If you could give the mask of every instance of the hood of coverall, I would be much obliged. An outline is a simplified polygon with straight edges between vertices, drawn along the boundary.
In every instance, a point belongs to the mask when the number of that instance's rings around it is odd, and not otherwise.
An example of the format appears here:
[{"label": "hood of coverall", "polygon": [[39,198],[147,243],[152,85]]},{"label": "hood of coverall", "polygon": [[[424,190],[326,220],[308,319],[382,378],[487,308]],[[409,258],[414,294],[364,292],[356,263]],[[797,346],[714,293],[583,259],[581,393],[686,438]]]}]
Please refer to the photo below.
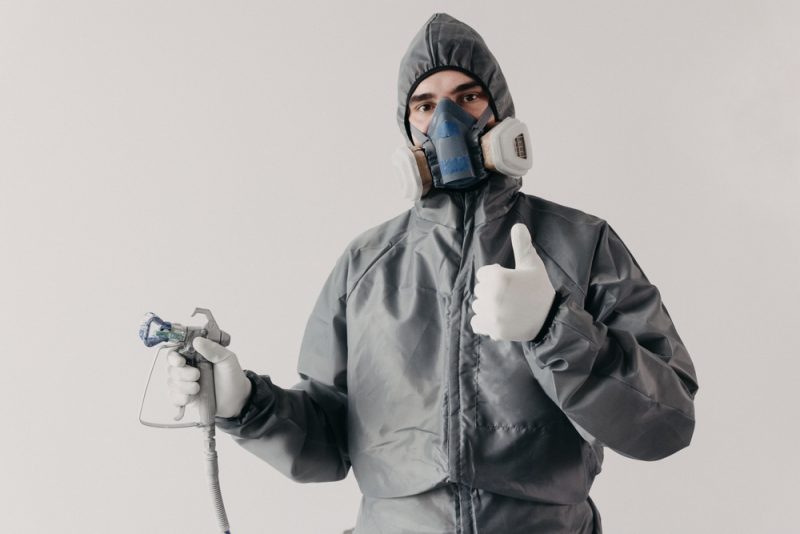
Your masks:
[{"label": "hood of coverall", "polygon": [[419,83],[429,75],[442,70],[451,69],[460,71],[471,76],[483,85],[489,96],[490,104],[498,122],[508,117],[514,117],[514,105],[504,76],[497,61],[480,35],[471,27],[447,14],[437,12],[426,22],[413,39],[400,64],[398,79],[398,100],[397,119],[399,125],[410,142],[411,136],[408,118],[408,101]]}]

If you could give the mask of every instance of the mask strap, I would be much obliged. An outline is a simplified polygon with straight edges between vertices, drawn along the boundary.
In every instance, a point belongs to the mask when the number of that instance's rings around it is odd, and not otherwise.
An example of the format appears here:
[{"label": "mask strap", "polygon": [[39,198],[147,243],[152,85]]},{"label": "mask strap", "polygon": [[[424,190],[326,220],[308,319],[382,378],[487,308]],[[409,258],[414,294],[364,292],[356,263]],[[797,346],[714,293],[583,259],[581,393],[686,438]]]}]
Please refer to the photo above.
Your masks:
[{"label": "mask strap", "polygon": [[482,113],[473,127],[473,130],[480,132],[484,129],[486,125],[489,121],[494,115],[494,113],[491,106],[487,106],[486,110]]},{"label": "mask strap", "polygon": [[422,132],[413,125],[409,123],[409,128],[411,132],[413,140],[411,141],[411,145],[413,145],[413,141],[417,141],[420,145],[427,141],[428,139],[427,135]]}]

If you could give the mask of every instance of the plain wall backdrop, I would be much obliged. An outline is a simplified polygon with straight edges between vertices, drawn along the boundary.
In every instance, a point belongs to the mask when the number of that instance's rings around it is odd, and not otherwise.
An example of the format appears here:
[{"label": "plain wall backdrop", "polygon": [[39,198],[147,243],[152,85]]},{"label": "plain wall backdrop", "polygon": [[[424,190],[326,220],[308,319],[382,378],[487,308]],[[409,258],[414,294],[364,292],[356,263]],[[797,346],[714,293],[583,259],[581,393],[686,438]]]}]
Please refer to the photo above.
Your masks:
[{"label": "plain wall backdrop", "polygon": [[[389,159],[402,140],[395,118],[397,65],[411,38],[434,11],[446,11],[476,28],[499,59],[521,117],[533,134],[535,163],[523,190],[600,216],[618,231],[662,296],[696,364],[701,389],[696,399],[697,427],[691,447],[653,464],[628,459],[609,451],[592,491],[608,534],[743,532],[783,533],[796,529],[797,441],[800,239],[800,4],[790,1],[400,2],[0,1],[0,376],[3,531],[21,533],[213,533],[215,526],[205,481],[199,430],[154,430],[139,425],[136,412],[153,353],[139,342],[135,331],[147,310],[184,324],[195,306],[211,307],[243,364],[288,387],[296,382],[296,358],[308,314],[335,260],[353,236],[411,207],[397,195]],[[294,484],[222,435],[218,439],[223,490],[234,533],[338,533],[354,524],[360,494],[352,475],[338,484]]]}]

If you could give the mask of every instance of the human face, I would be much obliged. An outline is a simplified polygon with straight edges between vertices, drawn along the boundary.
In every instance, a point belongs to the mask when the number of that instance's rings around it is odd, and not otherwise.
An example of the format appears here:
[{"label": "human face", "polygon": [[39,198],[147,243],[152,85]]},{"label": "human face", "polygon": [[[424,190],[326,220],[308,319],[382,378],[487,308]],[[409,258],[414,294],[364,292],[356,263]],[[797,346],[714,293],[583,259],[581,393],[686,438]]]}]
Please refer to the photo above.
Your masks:
[{"label": "human face", "polygon": [[[419,83],[409,100],[409,121],[411,125],[426,134],[437,103],[441,98],[447,98],[460,106],[477,120],[489,105],[489,95],[475,79],[462,72],[454,70],[442,70],[427,77]],[[493,125],[496,121],[493,115],[486,125]]]}]

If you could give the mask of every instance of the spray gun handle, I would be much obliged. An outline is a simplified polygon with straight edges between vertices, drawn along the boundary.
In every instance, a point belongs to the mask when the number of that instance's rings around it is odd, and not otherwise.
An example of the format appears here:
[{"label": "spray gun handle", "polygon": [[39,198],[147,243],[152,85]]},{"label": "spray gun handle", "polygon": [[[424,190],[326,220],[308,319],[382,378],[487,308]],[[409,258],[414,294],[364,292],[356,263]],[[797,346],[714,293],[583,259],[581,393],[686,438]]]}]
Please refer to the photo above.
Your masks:
[{"label": "spray gun handle", "polygon": [[197,366],[200,372],[200,377],[199,381],[200,389],[197,395],[200,423],[204,426],[209,426],[215,424],[216,406],[216,401],[214,375],[213,364],[204,358],[200,357]]},{"label": "spray gun handle", "polygon": [[[198,381],[199,389],[196,398],[201,426],[213,425],[215,423],[216,407],[216,399],[213,364],[196,351],[193,349],[186,351],[178,351],[183,355],[186,360],[187,365],[195,367],[199,370],[200,376]],[[179,421],[185,416],[185,406],[180,406],[177,413],[174,417],[174,421]]]},{"label": "spray gun handle", "polygon": [[[201,355],[197,354],[197,366],[200,371],[200,390],[198,394],[198,404],[200,421],[203,426],[211,426],[215,424],[216,409],[216,400],[213,364],[207,360]],[[197,307],[192,315],[202,314],[206,317],[207,322],[204,328],[205,332],[204,337],[223,346],[228,346],[230,343],[230,335],[220,329],[210,310],[206,308],[201,308]]]}]

